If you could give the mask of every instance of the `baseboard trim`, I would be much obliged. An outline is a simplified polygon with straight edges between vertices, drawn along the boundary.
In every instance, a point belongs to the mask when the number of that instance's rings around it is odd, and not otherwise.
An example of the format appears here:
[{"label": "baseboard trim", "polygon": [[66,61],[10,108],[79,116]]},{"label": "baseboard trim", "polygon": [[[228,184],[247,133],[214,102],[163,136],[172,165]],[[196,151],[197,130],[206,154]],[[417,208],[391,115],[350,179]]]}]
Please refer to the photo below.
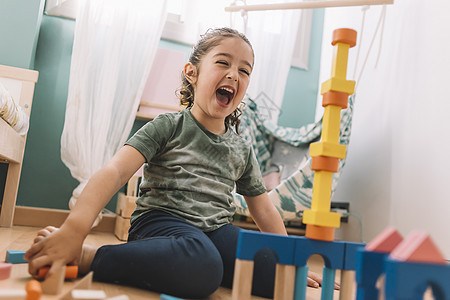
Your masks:
[{"label": "baseboard trim", "polygon": [[[22,206],[16,206],[14,215],[13,224],[17,226],[43,227],[50,226],[60,227],[69,214],[69,210],[42,208]],[[104,214],[102,219],[98,226],[94,227],[92,231],[114,233],[116,214]]]}]

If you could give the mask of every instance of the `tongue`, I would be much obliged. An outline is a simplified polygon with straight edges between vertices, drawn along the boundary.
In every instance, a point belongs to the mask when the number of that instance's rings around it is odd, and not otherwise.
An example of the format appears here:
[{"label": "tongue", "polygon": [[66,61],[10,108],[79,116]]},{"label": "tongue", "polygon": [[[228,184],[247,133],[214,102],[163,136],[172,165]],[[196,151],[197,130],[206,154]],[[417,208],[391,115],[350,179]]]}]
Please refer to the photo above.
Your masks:
[{"label": "tongue", "polygon": [[227,105],[229,100],[227,96],[226,95],[219,93],[221,92],[216,92],[216,96],[219,102],[220,102],[225,105]]}]

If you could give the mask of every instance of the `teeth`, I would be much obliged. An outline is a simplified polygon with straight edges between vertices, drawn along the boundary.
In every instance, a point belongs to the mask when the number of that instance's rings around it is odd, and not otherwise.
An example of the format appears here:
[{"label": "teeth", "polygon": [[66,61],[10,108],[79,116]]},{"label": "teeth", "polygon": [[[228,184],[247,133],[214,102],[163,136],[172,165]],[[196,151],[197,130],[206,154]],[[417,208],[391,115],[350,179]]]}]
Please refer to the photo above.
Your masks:
[{"label": "teeth", "polygon": [[232,90],[232,89],[224,87],[221,88],[221,89],[226,91],[232,94],[235,92]]}]

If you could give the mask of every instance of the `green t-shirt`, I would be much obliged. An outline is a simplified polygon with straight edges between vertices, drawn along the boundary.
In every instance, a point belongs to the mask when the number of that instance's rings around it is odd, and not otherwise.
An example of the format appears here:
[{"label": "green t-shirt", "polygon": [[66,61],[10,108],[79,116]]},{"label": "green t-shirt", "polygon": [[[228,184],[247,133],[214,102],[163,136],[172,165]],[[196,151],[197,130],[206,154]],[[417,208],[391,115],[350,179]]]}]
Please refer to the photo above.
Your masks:
[{"label": "green t-shirt", "polygon": [[182,218],[206,232],[214,230],[230,222],[235,210],[232,193],[236,185],[236,192],[245,196],[258,196],[266,191],[255,155],[251,146],[242,138],[229,128],[224,135],[217,135],[210,132],[197,122],[189,110],[185,109],[179,113],[170,113],[161,115],[146,124],[132,137],[125,143],[135,148],[146,158],[143,180],[140,186],[140,197],[136,200],[137,206],[131,218],[131,223],[144,213],[155,209],[162,210]]}]

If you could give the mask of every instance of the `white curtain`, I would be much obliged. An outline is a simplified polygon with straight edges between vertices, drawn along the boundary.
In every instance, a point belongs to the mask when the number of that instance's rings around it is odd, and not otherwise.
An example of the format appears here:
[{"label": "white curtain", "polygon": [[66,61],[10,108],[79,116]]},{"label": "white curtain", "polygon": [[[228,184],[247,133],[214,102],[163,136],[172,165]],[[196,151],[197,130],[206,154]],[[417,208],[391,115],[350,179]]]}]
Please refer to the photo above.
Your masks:
[{"label": "white curtain", "polygon": [[[351,212],[362,217],[365,238],[368,242],[388,226],[394,226],[405,236],[415,229],[427,230],[446,258],[450,259],[450,227],[448,189],[450,178],[447,168],[450,164],[449,148],[450,102],[446,87],[449,81],[450,57],[450,41],[447,37],[450,30],[450,21],[448,17],[450,2],[446,0],[395,0],[394,5],[388,5],[384,25],[380,25],[378,34],[373,38],[383,12],[383,6],[373,6],[366,12],[364,30],[362,24],[363,11],[359,8],[343,8],[327,9],[325,16],[322,64],[324,73],[321,82],[330,77],[331,65],[323,62],[330,59],[332,51],[330,41],[332,30],[341,27],[351,27],[358,31],[358,44],[362,47],[355,79],[358,79],[351,140],[348,149],[347,161],[334,201],[350,201]],[[361,227],[355,218],[350,218],[350,224],[344,225],[345,239],[352,239],[360,234]],[[365,65],[364,73],[359,77],[361,68],[371,45],[372,49]],[[350,62],[354,61],[358,49],[351,49]],[[351,65],[349,69],[352,76],[355,67]]]},{"label": "white curtain", "polygon": [[[70,169],[71,175],[81,183],[74,191],[68,206],[72,208],[90,177],[97,171],[116,153],[126,140],[131,130],[142,93],[158,46],[166,16],[166,0],[151,1],[141,0],[87,0],[81,2],[76,23],[64,128],[61,139],[61,155],[63,163]],[[99,216],[94,226],[101,220]]]},{"label": "white curtain", "polygon": [[[239,22],[241,26],[234,26],[239,30],[244,32],[251,42],[255,52],[255,65],[248,90],[249,97],[256,100],[259,105],[266,111],[269,118],[276,123],[278,119],[279,113],[283,99],[287,78],[291,65],[294,48],[301,15],[301,10],[275,10],[271,11],[248,11],[246,28],[241,28],[243,22]],[[284,2],[293,2],[295,1],[277,0],[279,1],[267,0],[246,0],[247,4],[279,3]]]}]

